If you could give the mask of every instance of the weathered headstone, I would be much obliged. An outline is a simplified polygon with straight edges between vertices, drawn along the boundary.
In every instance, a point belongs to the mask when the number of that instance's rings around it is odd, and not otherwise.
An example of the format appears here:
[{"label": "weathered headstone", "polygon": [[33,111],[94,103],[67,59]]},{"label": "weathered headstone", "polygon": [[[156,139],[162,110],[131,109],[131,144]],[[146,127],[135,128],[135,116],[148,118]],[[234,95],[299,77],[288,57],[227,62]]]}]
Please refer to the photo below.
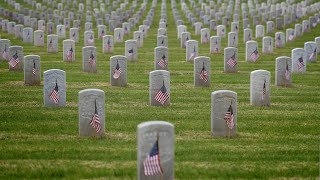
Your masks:
[{"label": "weathered headstone", "polygon": [[85,25],[85,31],[92,31],[93,30],[93,26],[91,22],[86,22]]},{"label": "weathered headstone", "polygon": [[125,56],[126,56],[128,61],[133,61],[137,62],[138,60],[138,52],[137,41],[135,40],[126,40],[125,43]]},{"label": "weathered headstone", "polygon": [[264,26],[262,25],[257,25],[256,28],[256,38],[263,38],[264,36]]},{"label": "weathered headstone", "polygon": [[82,59],[83,71],[85,72],[89,72],[96,73],[97,71],[97,58],[96,47],[91,46],[87,46],[82,48]]},{"label": "weathered headstone", "polygon": [[127,85],[127,59],[125,56],[117,55],[115,56],[110,57],[110,81],[112,86],[116,86],[123,87]]},{"label": "weathered headstone", "polygon": [[238,47],[238,34],[234,32],[229,32],[228,35],[228,47]]},{"label": "weathered headstone", "polygon": [[238,34],[240,29],[239,28],[239,22],[232,22],[231,27],[231,32],[234,32]]},{"label": "weathered headstone", "polygon": [[123,38],[124,34],[123,28],[115,28],[114,31],[114,42],[117,43],[123,42]]},{"label": "weathered headstone", "polygon": [[292,49],[291,57],[292,59],[292,72],[295,73],[304,73],[306,72],[307,56],[307,55],[304,49],[302,48],[294,48],[296,49]]},{"label": "weathered headstone", "polygon": [[217,36],[222,37],[220,38],[225,38],[226,36],[226,27],[223,25],[218,25],[217,28]]},{"label": "weathered headstone", "polygon": [[244,29],[244,35],[243,36],[244,40],[243,38],[245,44],[247,41],[251,41],[252,40],[252,36],[253,34],[252,30],[247,28],[248,29]]},{"label": "weathered headstone", "polygon": [[237,133],[237,93],[233,91],[227,90],[219,90],[211,93],[211,134],[214,136],[231,137],[235,137]]},{"label": "weathered headstone", "polygon": [[98,36],[99,34],[98,38],[101,39],[103,39],[103,36],[106,35],[106,26],[104,25],[98,25]]},{"label": "weathered headstone", "polygon": [[134,34],[134,40],[138,41],[137,42],[138,48],[144,47],[143,46],[143,41],[144,43],[143,38],[143,32],[139,31],[135,31]]},{"label": "weathered headstone", "polygon": [[194,59],[194,86],[198,87],[199,86],[210,86],[211,79],[210,77],[211,73],[210,66],[210,57],[203,56],[199,56]]},{"label": "weathered headstone", "polygon": [[285,34],[282,32],[276,32],[275,35],[275,47],[277,48],[281,48],[285,46]]},{"label": "weathered headstone", "polygon": [[51,34],[47,36],[47,52],[50,53],[57,53],[58,51],[58,35]]},{"label": "weathered headstone", "polygon": [[149,95],[150,105],[153,106],[169,106],[170,104],[170,72],[165,70],[157,70],[150,72],[149,81]]},{"label": "weathered headstone", "polygon": [[267,34],[275,32],[274,31],[274,22],[272,21],[268,21],[267,24],[267,28],[266,32]]},{"label": "weathered headstone", "polygon": [[112,35],[105,35],[103,38],[103,53],[112,53],[114,48],[113,37]]},{"label": "weathered headstone", "polygon": [[258,42],[254,41],[247,41],[246,44],[246,61],[249,62],[256,62],[260,55],[258,48]]},{"label": "weathered headstone", "polygon": [[25,28],[23,28],[23,42],[29,43],[33,43],[33,29],[29,27]]},{"label": "weathered headstone", "polygon": [[212,31],[216,31],[217,29],[217,24],[216,20],[210,20],[210,30]]},{"label": "weathered headstone", "polygon": [[165,28],[159,28],[158,31],[158,36],[167,36],[167,29]]},{"label": "weathered headstone", "polygon": [[47,25],[47,34],[49,35],[54,34],[54,23],[52,22],[48,22]]},{"label": "weathered headstone", "polygon": [[204,28],[202,29],[201,30],[201,44],[208,44],[210,41],[210,30],[208,28]]},{"label": "weathered headstone", "polygon": [[122,27],[124,31],[124,35],[128,35],[130,33],[131,29],[130,28],[130,24],[128,22],[124,22],[123,24],[122,22]]},{"label": "weathered headstone", "polygon": [[69,40],[64,40],[63,43],[63,61],[71,62],[75,60],[75,42],[73,40],[67,39]]},{"label": "weathered headstone", "polygon": [[298,37],[302,36],[303,32],[302,31],[302,25],[300,24],[295,24],[295,36]]},{"label": "weathered headstone", "polygon": [[168,57],[168,48],[166,47],[156,47],[154,50],[154,69],[157,70],[168,70],[168,62],[169,64]]},{"label": "weathered headstone", "polygon": [[75,43],[78,43],[79,41],[79,29],[77,28],[70,28],[69,35],[69,39],[71,39],[75,41]]},{"label": "weathered headstone", "polygon": [[0,60],[1,63],[1,60],[7,60],[5,61],[9,60],[9,48],[11,44],[11,41],[8,39],[1,39],[0,37],[0,55],[1,53]]},{"label": "weathered headstone", "polygon": [[43,47],[44,45],[44,32],[41,30],[38,30],[34,31],[34,46],[36,46]]},{"label": "weathered headstone", "polygon": [[51,69],[44,72],[44,105],[45,107],[66,106],[66,75],[65,71],[58,69]]},{"label": "weathered headstone", "polygon": [[269,71],[263,70],[254,70],[256,71],[252,71],[250,75],[250,104],[256,106],[270,106],[270,78],[271,74]]},{"label": "weathered headstone", "polygon": [[269,36],[265,36],[264,38],[263,36],[262,49],[262,53],[272,53],[273,51],[273,38]]},{"label": "weathered headstone", "polygon": [[40,80],[41,76],[40,56],[36,55],[28,55],[24,57],[24,83],[27,85],[40,85],[41,79]]},{"label": "weathered headstone", "polygon": [[304,45],[304,49],[307,55],[307,62],[316,62],[317,58],[317,46],[315,42],[311,41],[309,42],[305,42]]},{"label": "weathered headstone", "polygon": [[183,25],[180,25],[177,27],[178,31],[178,38],[180,39],[182,35],[182,33],[187,32],[187,26]]},{"label": "weathered headstone", "polygon": [[166,47],[168,47],[168,37],[166,36],[158,36],[157,39],[157,46]]},{"label": "weathered headstone", "polygon": [[238,56],[238,49],[234,47],[229,47],[224,49],[224,72],[231,73],[235,73],[237,72]]},{"label": "weathered headstone", "polygon": [[174,180],[174,126],[170,123],[163,121],[150,121],[139,124],[137,128],[137,163],[138,161],[137,179],[142,180],[161,179],[170,180]]},{"label": "weathered headstone", "polygon": [[201,30],[203,27],[202,23],[200,22],[196,22],[195,24],[194,22],[195,30],[195,35],[200,35],[201,34]]},{"label": "weathered headstone", "polygon": [[193,62],[194,58],[198,56],[198,41],[194,40],[190,40],[186,42],[186,61],[189,62]]},{"label": "weathered headstone", "polygon": [[78,97],[79,101],[78,105],[79,107],[78,114],[79,112],[79,136],[84,136],[103,137],[105,134],[105,94],[103,90],[95,89],[87,89],[79,91]]},{"label": "weathered headstone", "polygon": [[275,71],[275,85],[278,86],[291,86],[292,80],[291,74],[292,68],[292,62],[290,57],[285,56],[281,56],[281,57],[276,58]]},{"label": "weathered headstone", "polygon": [[57,25],[57,34],[59,39],[65,39],[66,35],[65,30],[66,32],[65,27],[64,25]]},{"label": "weathered headstone", "polygon": [[286,30],[286,42],[288,42],[293,41],[295,37],[294,30],[295,29],[290,28]]},{"label": "weathered headstone", "polygon": [[306,32],[310,32],[310,22],[307,20],[303,20],[302,24],[302,28],[303,30],[301,31]]},{"label": "weathered headstone", "polygon": [[9,49],[8,55],[9,71],[22,71],[23,69],[23,57],[24,59],[23,52],[23,47],[21,46],[10,46]]},{"label": "weathered headstone", "polygon": [[191,40],[191,36],[189,32],[184,32],[181,34],[181,38],[180,42],[181,48],[186,48],[186,42],[189,40]]},{"label": "weathered headstone", "polygon": [[22,24],[18,24],[16,25],[15,26],[15,38],[21,38],[22,40],[23,36],[23,30],[24,26]]},{"label": "weathered headstone", "polygon": [[221,37],[219,36],[212,36],[210,39],[210,53],[212,54],[216,53],[220,53],[221,49]]},{"label": "weathered headstone", "polygon": [[85,31],[84,34],[84,46],[94,46],[95,42],[94,37],[94,32],[92,31]]}]

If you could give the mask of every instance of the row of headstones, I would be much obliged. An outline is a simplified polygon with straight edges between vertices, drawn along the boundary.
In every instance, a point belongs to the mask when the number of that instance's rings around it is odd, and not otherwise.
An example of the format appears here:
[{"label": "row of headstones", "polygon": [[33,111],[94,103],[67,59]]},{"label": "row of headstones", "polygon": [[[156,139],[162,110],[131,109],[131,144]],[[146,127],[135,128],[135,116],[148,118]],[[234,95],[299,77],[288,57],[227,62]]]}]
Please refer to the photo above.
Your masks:
[{"label": "row of headstones", "polygon": [[[317,7],[320,6],[316,3],[305,8],[311,7],[311,11],[305,11],[302,13],[297,6],[288,11],[284,8],[276,10],[275,8],[271,8],[263,7],[258,10],[258,16],[255,9],[250,8],[250,14],[252,18],[254,26],[265,22],[269,19],[276,19],[277,23],[277,28],[281,30],[285,26],[295,21],[309,13],[317,12]],[[206,6],[206,4],[202,4],[201,9],[195,5],[195,4],[192,0],[191,4],[194,11],[203,21],[204,24],[207,25],[210,23],[210,19],[215,17],[214,22],[215,23],[222,20],[222,24],[228,26],[230,17],[232,13],[234,4],[233,2],[228,4],[228,7],[220,7],[220,11],[218,11],[218,6],[212,6],[216,9],[210,9],[210,6]],[[247,4],[243,2],[242,7],[242,13],[244,24],[244,28],[250,27],[250,22],[247,10]],[[196,18],[194,16],[188,8],[186,4],[183,2],[181,7],[185,14],[188,18],[191,23],[195,22]],[[239,6],[240,2],[239,0],[234,9],[233,21],[239,22]],[[222,18],[223,14],[226,16]],[[271,12],[268,14],[265,12]],[[258,6],[260,4],[255,4]],[[261,16],[261,21],[259,20]]]},{"label": "row of headstones", "polygon": [[[20,23],[22,23],[27,26],[32,26],[30,27],[36,28],[32,25],[36,25],[33,22],[39,19],[43,20],[54,21],[56,25],[60,24],[61,20],[67,21],[76,19],[77,20],[81,20],[84,15],[83,11],[85,6],[81,3],[79,5],[79,9],[78,14],[75,15],[76,10],[68,10],[64,11],[64,10],[60,8],[52,10],[52,7],[47,9],[46,5],[41,7],[41,3],[37,4],[41,10],[34,10],[27,8],[21,7],[20,3],[17,3],[11,6],[15,6],[16,11],[20,12],[20,15],[16,12],[11,12],[6,9],[1,9],[0,11],[4,16],[8,16],[15,20],[16,20]],[[115,25],[120,25],[123,21],[128,19],[133,14],[134,10],[137,5],[137,1],[133,1],[131,6],[129,10],[125,10],[128,3],[122,3],[119,8],[115,11],[108,10],[108,12],[104,11],[105,7],[103,3],[100,4],[101,6],[100,10],[96,8],[92,10],[94,11],[93,17],[92,16],[90,5],[86,6],[87,10],[85,11],[87,12],[85,17],[87,22],[92,22],[92,18],[96,18],[97,25],[103,23],[103,17],[105,18],[105,22],[114,21]],[[147,2],[141,5],[145,6]],[[69,11],[68,15],[65,13]],[[142,14],[140,11],[138,14]]]},{"label": "row of headstones", "polygon": [[[33,28],[34,29],[41,27],[39,30],[44,30],[45,25],[45,21],[46,20],[42,19],[38,21],[38,27],[37,24],[37,18],[30,18],[30,16],[25,16],[22,14],[18,14],[22,16],[18,16],[18,15],[14,18],[10,18],[21,24],[23,23],[25,26],[29,26]],[[115,20],[111,18],[117,15],[116,14],[115,11],[111,16],[109,15],[107,20],[105,21],[109,24],[109,28],[110,32],[113,32],[114,28],[119,26],[123,23],[122,19],[120,20]],[[145,10],[146,6],[146,4],[142,4],[141,7],[138,12],[134,15],[136,17],[134,18],[130,18],[129,21],[131,26],[135,26],[135,25],[139,20]],[[72,20],[75,18],[65,18],[63,19],[64,23],[64,26],[66,29],[70,27],[71,24],[70,21],[73,20],[73,24],[75,28],[80,28],[81,21],[80,19]],[[48,28],[48,34],[52,34],[54,29],[55,24],[56,25],[61,25],[60,21],[59,17],[56,22],[51,22],[51,19],[47,24]],[[100,18],[98,22],[98,19],[96,25],[103,25],[103,23],[101,19]],[[90,20],[85,21],[92,24],[92,20]],[[92,17],[88,15],[87,17]],[[127,19],[130,17],[129,15]],[[2,11],[4,11],[3,8]],[[7,14],[3,15],[6,16],[6,15]],[[65,17],[65,15],[62,16]],[[132,11],[133,13],[133,8]],[[72,13],[74,12],[69,12]]]}]

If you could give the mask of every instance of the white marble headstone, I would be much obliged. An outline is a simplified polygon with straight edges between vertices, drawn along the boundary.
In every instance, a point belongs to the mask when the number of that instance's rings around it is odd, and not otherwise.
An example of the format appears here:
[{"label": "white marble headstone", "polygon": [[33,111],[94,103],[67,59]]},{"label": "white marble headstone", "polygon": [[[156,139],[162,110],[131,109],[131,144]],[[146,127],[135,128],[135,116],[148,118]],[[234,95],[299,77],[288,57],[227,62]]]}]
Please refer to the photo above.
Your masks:
[{"label": "white marble headstone", "polygon": [[45,71],[43,77],[44,75],[44,106],[47,107],[66,106],[66,75],[65,71],[58,69],[52,69]]},{"label": "white marble headstone", "polygon": [[73,40],[67,39],[69,40],[64,40],[63,43],[63,61],[71,62],[75,60],[75,53],[76,55],[75,46],[75,41]]},{"label": "white marble headstone", "polygon": [[201,86],[210,86],[211,79],[210,74],[211,76],[210,58],[210,57],[203,56],[199,56],[194,59],[194,86],[198,87]]},{"label": "white marble headstone", "polygon": [[238,49],[234,47],[229,47],[224,49],[224,72],[231,73],[235,73],[237,72],[238,64]]},{"label": "white marble headstone", "polygon": [[235,137],[237,133],[237,93],[233,91],[227,90],[219,90],[211,93],[211,133],[213,136],[230,137]]},{"label": "white marble headstone", "polygon": [[[171,123],[163,121],[147,121],[149,122],[144,122],[138,125],[137,130],[137,179],[142,180],[162,179],[169,180],[173,180],[174,178],[174,127]],[[151,173],[150,169],[144,169],[144,167],[149,167],[143,165],[151,162],[149,157],[150,153],[155,149],[157,149],[159,154],[159,158],[157,162],[160,165],[161,169],[153,170],[154,173]]]},{"label": "white marble headstone", "polygon": [[79,102],[78,103],[79,110],[78,108],[79,118],[79,136],[84,136],[103,137],[105,134],[105,93],[103,90],[97,89],[87,89],[79,91],[78,98]]},{"label": "white marble headstone", "polygon": [[290,57],[285,56],[281,56],[276,58],[275,67],[275,85],[278,86],[291,86],[292,80],[291,72],[292,70],[292,62]]},{"label": "white marble headstone", "polygon": [[110,82],[112,86],[116,86],[123,87],[127,85],[127,59],[125,56],[119,55],[114,56],[110,57]]},{"label": "white marble headstone", "polygon": [[256,41],[247,41],[246,44],[246,61],[249,62],[256,62],[258,59],[260,55],[259,49],[258,46],[258,42]]},{"label": "white marble headstone", "polygon": [[156,70],[149,73],[149,101],[151,106],[169,106],[170,104],[170,72],[165,70]]},{"label": "white marble headstone", "polygon": [[24,83],[27,85],[40,85],[41,79],[41,69],[40,60],[40,56],[36,55],[28,55],[24,57]]},{"label": "white marble headstone", "polygon": [[269,71],[263,70],[254,70],[256,71],[252,71],[250,75],[250,104],[256,106],[270,106],[270,80],[271,74]]},{"label": "white marble headstone", "polygon": [[21,46],[10,46],[7,58],[8,56],[9,71],[22,71],[24,66],[23,65],[24,58],[23,53],[23,47]]},{"label": "white marble headstone", "polygon": [[307,58],[307,54],[303,48],[294,48],[296,49],[292,49],[291,55],[292,63],[292,72],[295,73],[305,73],[306,71]]},{"label": "white marble headstone", "polygon": [[198,51],[198,41],[194,40],[190,40],[186,42],[186,61],[189,62],[193,62],[194,58],[197,57],[199,52]]},{"label": "white marble headstone", "polygon": [[87,46],[82,48],[82,61],[83,71],[86,72],[96,73],[97,71],[97,58],[96,47],[91,46]]},{"label": "white marble headstone", "polygon": [[128,61],[132,61],[137,62],[138,60],[138,50],[137,41],[135,40],[126,40],[125,43],[125,56],[126,56]]}]

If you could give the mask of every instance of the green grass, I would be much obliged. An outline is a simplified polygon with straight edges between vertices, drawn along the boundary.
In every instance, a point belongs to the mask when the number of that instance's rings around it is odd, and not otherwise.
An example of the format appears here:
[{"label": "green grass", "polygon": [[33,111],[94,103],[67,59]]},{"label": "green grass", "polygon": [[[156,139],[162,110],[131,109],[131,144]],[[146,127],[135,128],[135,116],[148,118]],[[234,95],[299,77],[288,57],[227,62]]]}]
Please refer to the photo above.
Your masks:
[{"label": "green grass", "polygon": [[[128,63],[128,86],[122,88],[110,86],[109,61],[111,55],[124,55],[124,43],[117,43],[113,54],[102,54],[102,40],[96,40],[98,66],[96,74],[82,72],[81,51],[83,44],[83,27],[80,34],[80,42],[76,46],[76,62],[66,63],[62,61],[62,40],[59,41],[59,54],[46,54],[46,48],[36,48],[31,44],[24,43],[11,35],[1,32],[1,37],[11,39],[11,45],[20,45],[24,47],[24,55],[35,54],[41,56],[41,71],[56,68],[65,70],[67,77],[67,106],[63,108],[48,108],[43,106],[43,82],[38,86],[24,86],[22,72],[8,72],[8,63],[0,62],[0,179],[55,179],[59,178],[72,179],[102,178],[115,179],[137,179],[136,153],[136,128],[139,123],[151,120],[165,120],[175,125],[175,179],[268,179],[307,178],[314,179],[319,177],[319,150],[320,84],[318,80],[320,73],[319,62],[307,64],[307,74],[293,74],[293,86],[289,88],[275,87],[274,82],[275,58],[281,56],[291,56],[291,50],[296,47],[303,47],[304,42],[313,40],[319,35],[320,25],[293,42],[269,55],[264,55],[255,63],[245,63],[245,47],[242,41],[242,30],[239,35],[239,73],[229,74],[223,73],[223,54],[213,55],[209,53],[209,45],[199,45],[200,55],[211,57],[211,87],[197,88],[193,86],[193,63],[185,63],[185,49],[180,48],[169,0],[167,3],[169,58],[171,102],[170,107],[153,107],[149,105],[149,72],[153,70],[153,54],[156,43],[156,35],[161,10],[159,0],[153,24],[143,47],[138,50],[138,63]],[[97,88],[105,91],[106,133],[105,138],[99,139],[78,137],[78,91],[88,88]],[[224,89],[235,91],[238,95],[238,132],[236,138],[229,139],[212,137],[210,131],[211,92]],[[271,72],[271,107],[250,106],[250,72],[258,69],[264,69]],[[192,38],[200,41],[200,36],[195,36],[191,25],[184,19]],[[139,24],[144,20],[151,6],[149,2],[145,13]],[[224,48],[227,43],[227,37],[221,41]],[[179,4],[177,4],[181,16],[185,18]],[[1,7],[10,7],[1,0]],[[124,39],[132,39],[132,33]],[[259,46],[261,50],[261,39],[258,39]]]}]

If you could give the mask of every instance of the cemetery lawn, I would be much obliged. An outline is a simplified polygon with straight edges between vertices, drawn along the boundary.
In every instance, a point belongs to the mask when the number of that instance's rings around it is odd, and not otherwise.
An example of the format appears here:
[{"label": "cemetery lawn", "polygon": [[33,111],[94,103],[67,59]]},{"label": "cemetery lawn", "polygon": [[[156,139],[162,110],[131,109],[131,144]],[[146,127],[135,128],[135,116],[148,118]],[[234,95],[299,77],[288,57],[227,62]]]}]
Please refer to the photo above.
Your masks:
[{"label": "cemetery lawn", "polygon": [[[320,36],[320,25],[280,49],[275,49],[274,54],[262,55],[256,63],[245,63],[245,46],[243,42],[243,30],[239,35],[239,56],[238,73],[227,74],[223,72],[223,54],[209,54],[209,44],[199,44],[199,55],[211,57],[211,87],[196,88],[193,84],[193,63],[185,63],[185,49],[180,48],[180,42],[177,37],[170,1],[167,1],[169,56],[171,103],[170,107],[153,107],[149,105],[149,72],[154,70],[154,49],[156,45],[156,37],[161,8],[159,1],[157,6],[153,24],[142,48],[138,49],[138,63],[128,63],[128,86],[122,88],[110,86],[110,70],[109,60],[112,55],[124,55],[124,43],[117,43],[113,54],[102,54],[102,41],[96,39],[98,73],[82,73],[82,65],[83,27],[80,33],[80,41],[76,46],[76,61],[72,63],[62,62],[62,40],[59,40],[59,54],[48,54],[45,47],[35,47],[1,31],[1,38],[11,40],[11,45],[21,45],[24,49],[24,56],[33,54],[41,56],[41,72],[51,69],[61,69],[66,71],[67,89],[67,106],[62,108],[48,108],[43,106],[43,78],[40,86],[25,86],[23,72],[8,72],[8,63],[0,62],[0,179],[55,179],[59,178],[72,179],[104,178],[111,179],[137,179],[137,151],[136,128],[139,123],[152,120],[163,120],[172,123],[175,128],[175,179],[256,179],[319,178],[320,100],[320,59],[315,63],[308,63],[306,74],[292,74],[293,85],[289,87],[275,87],[275,58],[281,56],[291,56],[291,49],[298,47],[303,48],[304,42],[313,41],[315,37]],[[106,133],[102,139],[78,137],[78,91],[88,88],[97,88],[105,91]],[[218,90],[231,90],[236,92],[238,96],[237,137],[231,139],[212,137],[210,132],[211,92]],[[250,106],[250,72],[259,69],[271,71],[271,107]],[[200,41],[200,36],[195,36],[190,23],[185,23],[193,39]],[[228,38],[223,38],[221,47],[226,47]],[[144,16],[138,24],[142,22],[150,8],[150,1]],[[4,2],[0,0],[2,7],[10,8]],[[125,39],[133,39],[133,31]],[[257,39],[261,51],[261,39]],[[181,10],[180,15],[188,22]],[[275,34],[267,34],[273,38]],[[216,34],[211,31],[211,36]]]}]

